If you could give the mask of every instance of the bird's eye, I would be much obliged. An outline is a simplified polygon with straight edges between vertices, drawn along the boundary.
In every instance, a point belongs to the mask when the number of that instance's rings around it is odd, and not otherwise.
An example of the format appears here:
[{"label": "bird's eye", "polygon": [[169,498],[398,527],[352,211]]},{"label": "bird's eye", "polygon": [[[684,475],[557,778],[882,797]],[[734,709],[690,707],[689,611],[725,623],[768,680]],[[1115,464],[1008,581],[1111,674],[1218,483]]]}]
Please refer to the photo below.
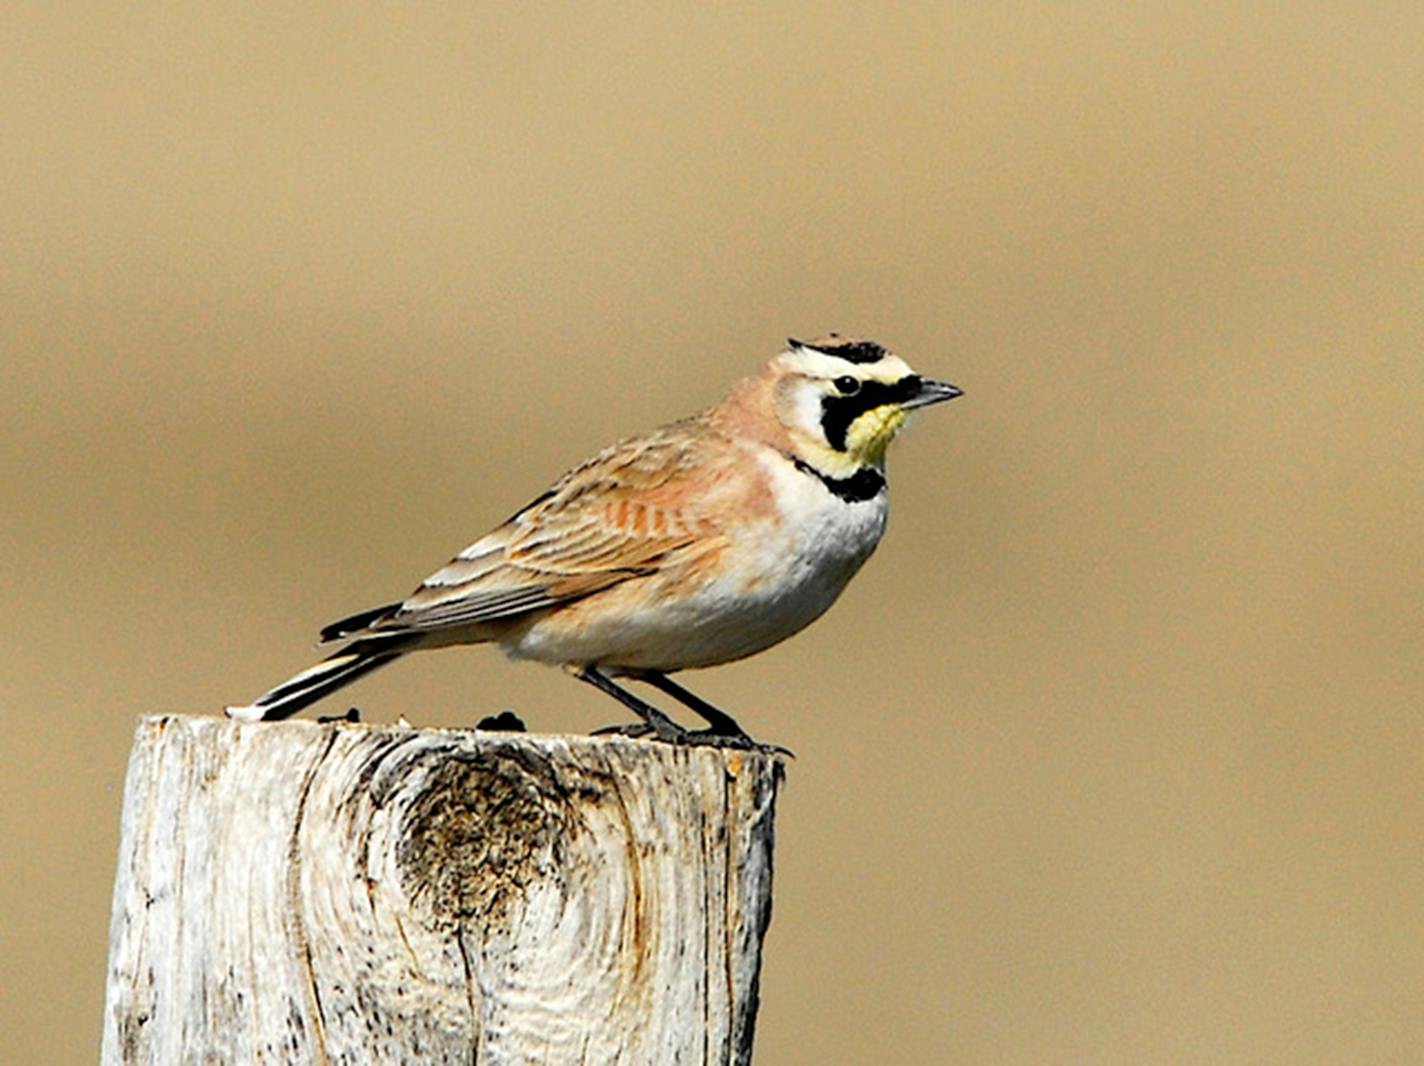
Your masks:
[{"label": "bird's eye", "polygon": [[859,391],[862,384],[857,378],[847,375],[836,378],[833,383],[840,393],[847,396],[852,395]]}]

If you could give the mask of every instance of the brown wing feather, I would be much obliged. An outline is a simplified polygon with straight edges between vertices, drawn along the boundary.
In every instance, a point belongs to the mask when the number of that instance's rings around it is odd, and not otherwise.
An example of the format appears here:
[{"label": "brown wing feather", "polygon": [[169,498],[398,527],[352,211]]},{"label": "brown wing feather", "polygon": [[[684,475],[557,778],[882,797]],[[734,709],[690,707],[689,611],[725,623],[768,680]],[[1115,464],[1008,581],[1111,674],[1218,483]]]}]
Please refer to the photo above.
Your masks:
[{"label": "brown wing feather", "polygon": [[733,460],[724,442],[712,442],[705,421],[695,418],[616,445],[569,472],[548,491],[431,576],[395,610],[371,624],[371,631],[424,630],[510,618],[574,600],[675,563],[692,545],[720,537],[717,518],[721,477]]}]

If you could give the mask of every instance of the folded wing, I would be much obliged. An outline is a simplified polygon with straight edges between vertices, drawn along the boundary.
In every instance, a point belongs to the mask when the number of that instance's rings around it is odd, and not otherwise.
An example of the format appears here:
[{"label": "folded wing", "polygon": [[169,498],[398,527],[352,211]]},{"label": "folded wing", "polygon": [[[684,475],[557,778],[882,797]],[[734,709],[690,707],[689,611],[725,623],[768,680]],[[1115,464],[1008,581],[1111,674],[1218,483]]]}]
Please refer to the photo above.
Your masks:
[{"label": "folded wing", "polygon": [[575,600],[634,577],[655,573],[695,545],[705,545],[720,537],[705,500],[706,463],[696,464],[684,426],[680,433],[663,433],[612,447],[566,475],[549,490],[431,576],[404,602],[354,616],[323,631],[324,638],[417,632],[503,620]]}]

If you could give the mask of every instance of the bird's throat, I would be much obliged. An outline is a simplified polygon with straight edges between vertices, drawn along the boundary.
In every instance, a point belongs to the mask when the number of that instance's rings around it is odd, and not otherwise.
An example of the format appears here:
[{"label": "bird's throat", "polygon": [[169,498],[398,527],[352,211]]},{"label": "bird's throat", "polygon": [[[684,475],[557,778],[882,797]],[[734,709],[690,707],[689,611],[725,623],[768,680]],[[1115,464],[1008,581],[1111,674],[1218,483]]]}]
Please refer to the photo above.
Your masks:
[{"label": "bird's throat", "polygon": [[867,465],[880,466],[884,464],[887,448],[906,421],[908,413],[897,405],[887,404],[865,412],[852,421],[847,431],[845,453],[856,467]]}]

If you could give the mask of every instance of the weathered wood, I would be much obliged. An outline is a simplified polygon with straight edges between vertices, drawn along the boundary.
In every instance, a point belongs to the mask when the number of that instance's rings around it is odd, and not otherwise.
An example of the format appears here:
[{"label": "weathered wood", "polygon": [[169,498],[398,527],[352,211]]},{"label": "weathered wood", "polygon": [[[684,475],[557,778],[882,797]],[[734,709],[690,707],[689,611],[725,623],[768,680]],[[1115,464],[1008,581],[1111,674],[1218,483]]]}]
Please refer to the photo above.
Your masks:
[{"label": "weathered wood", "polygon": [[151,717],[140,721],[128,772],[113,913],[102,1054],[103,1063],[738,1063],[750,1061],[761,947],[770,912],[774,803],[783,768],[777,757],[627,740],[288,722],[243,725],[206,717]]}]

